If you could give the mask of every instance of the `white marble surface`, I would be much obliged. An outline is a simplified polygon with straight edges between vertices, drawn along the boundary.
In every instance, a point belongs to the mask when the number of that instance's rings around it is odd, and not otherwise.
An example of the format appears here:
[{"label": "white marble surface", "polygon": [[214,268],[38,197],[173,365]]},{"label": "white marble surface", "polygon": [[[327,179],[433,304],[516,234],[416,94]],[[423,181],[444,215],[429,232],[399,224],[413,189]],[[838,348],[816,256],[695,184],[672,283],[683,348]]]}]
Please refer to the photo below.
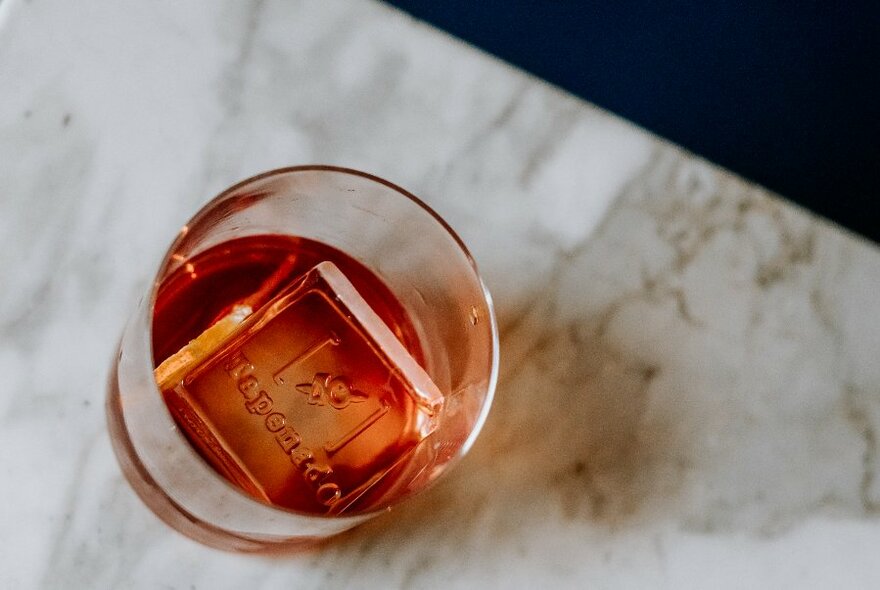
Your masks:
[{"label": "white marble surface", "polygon": [[[561,93],[382,5],[366,1],[72,2],[4,0],[0,4],[0,551],[0,588],[98,588],[573,587],[626,588],[879,587],[880,437],[880,250],[606,113]],[[470,245],[495,296],[502,332],[502,376],[493,411],[473,452],[440,486],[315,553],[273,558],[227,554],[204,548],[163,526],[125,484],[110,450],[103,414],[105,375],[123,323],[177,228],[201,203],[235,180],[281,165],[318,162],[352,166],[384,176],[419,194],[445,216]]]}]

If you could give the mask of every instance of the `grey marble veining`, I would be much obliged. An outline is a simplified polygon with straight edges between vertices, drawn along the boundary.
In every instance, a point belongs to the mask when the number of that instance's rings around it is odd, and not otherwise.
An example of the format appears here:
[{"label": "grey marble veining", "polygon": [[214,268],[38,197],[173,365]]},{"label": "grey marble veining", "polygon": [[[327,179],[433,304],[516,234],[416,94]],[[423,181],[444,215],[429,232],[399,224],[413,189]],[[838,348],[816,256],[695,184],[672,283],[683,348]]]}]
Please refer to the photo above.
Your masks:
[{"label": "grey marble veining", "polygon": [[[114,3],[4,0],[0,6],[0,424],[0,586],[16,588],[452,587],[561,585],[599,587],[873,587],[880,582],[874,550],[880,540],[877,428],[880,423],[880,250],[723,171],[382,5],[364,1]],[[440,486],[311,554],[275,558],[231,555],[201,547],[160,524],[126,485],[109,449],[102,408],[106,373],[120,330],[177,227],[209,197],[239,179],[276,166],[315,162],[353,166],[391,179],[422,197],[445,217],[470,246],[494,296],[502,331],[502,372],[494,409],[472,453]]]}]

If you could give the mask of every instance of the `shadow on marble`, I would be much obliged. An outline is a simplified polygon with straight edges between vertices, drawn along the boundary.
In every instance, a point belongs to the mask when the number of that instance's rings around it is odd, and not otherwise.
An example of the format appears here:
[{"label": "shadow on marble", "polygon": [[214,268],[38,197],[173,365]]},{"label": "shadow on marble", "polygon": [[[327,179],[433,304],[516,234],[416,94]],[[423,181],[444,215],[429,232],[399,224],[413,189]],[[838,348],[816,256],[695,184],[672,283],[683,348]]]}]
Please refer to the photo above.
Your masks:
[{"label": "shadow on marble", "polygon": [[665,525],[700,534],[734,530],[772,538],[816,514],[859,518],[875,513],[873,477],[877,457],[873,418],[880,399],[868,394],[874,369],[865,356],[841,358],[839,342],[869,339],[875,324],[848,320],[856,301],[870,293],[864,286],[880,282],[880,272],[852,275],[850,260],[873,254],[871,249],[829,233],[822,222],[738,181],[669,152],[649,166],[587,240],[557,254],[557,262],[525,305],[509,306],[498,297],[502,345],[502,373],[493,409],[474,450],[446,481],[384,517],[342,537],[330,551],[371,553],[372,558],[409,543],[434,550],[421,556],[424,564],[472,549],[482,552],[525,551],[542,534],[603,538],[627,531],[644,533]]},{"label": "shadow on marble", "polygon": [[[331,550],[371,552],[377,545],[393,546],[411,539],[415,544],[430,546],[431,537],[437,540],[439,554],[455,553],[454,539],[467,539],[485,549],[496,543],[526,546],[537,528],[561,521],[575,527],[601,528],[610,532],[663,512],[677,497],[683,464],[677,474],[659,473],[670,468],[669,460],[657,460],[668,453],[664,423],[654,419],[649,426],[643,422],[651,401],[648,393],[661,368],[603,344],[603,331],[607,329],[608,314],[592,314],[560,322],[555,300],[540,293],[526,311],[499,308],[503,367],[492,413],[474,449],[445,481],[383,517],[347,534],[327,545]],[[424,556],[423,568],[436,556]]]}]

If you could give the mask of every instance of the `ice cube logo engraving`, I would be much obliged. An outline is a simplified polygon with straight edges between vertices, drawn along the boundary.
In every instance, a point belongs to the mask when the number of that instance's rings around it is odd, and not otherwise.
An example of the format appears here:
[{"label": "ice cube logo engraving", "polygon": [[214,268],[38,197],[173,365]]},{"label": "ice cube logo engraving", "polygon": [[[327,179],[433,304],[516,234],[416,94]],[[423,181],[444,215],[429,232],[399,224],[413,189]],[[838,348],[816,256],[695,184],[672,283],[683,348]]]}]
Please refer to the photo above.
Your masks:
[{"label": "ice cube logo engraving", "polygon": [[[347,407],[352,403],[363,403],[369,396],[365,393],[352,387],[350,381],[346,376],[333,377],[327,373],[317,373],[311,383],[303,383],[296,386],[297,391],[306,394],[309,404],[323,406],[328,404],[337,410],[341,410]],[[334,441],[327,441],[324,445],[324,449],[330,457],[351,442],[368,429],[389,411],[391,405],[383,398],[379,407],[346,433]]]},{"label": "ice cube logo engraving", "polygon": [[341,410],[347,407],[352,403],[362,403],[368,398],[367,394],[359,390],[352,388],[350,380],[344,376],[334,377],[328,373],[316,373],[311,383],[301,383],[296,386],[296,390],[307,395],[308,404],[323,406],[327,404],[336,409]]}]

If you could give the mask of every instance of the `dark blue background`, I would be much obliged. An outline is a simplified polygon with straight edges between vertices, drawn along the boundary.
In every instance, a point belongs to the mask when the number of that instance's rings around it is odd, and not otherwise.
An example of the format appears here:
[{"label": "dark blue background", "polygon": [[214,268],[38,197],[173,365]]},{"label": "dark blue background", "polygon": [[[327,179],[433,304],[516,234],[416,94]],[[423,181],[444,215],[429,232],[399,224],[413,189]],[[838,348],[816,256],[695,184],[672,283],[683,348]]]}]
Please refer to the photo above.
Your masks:
[{"label": "dark blue background", "polygon": [[392,4],[576,94],[629,119],[705,157],[874,239],[880,239],[880,216],[874,207],[880,181],[880,2],[648,2],[614,1],[601,3],[554,0],[390,0]]}]

